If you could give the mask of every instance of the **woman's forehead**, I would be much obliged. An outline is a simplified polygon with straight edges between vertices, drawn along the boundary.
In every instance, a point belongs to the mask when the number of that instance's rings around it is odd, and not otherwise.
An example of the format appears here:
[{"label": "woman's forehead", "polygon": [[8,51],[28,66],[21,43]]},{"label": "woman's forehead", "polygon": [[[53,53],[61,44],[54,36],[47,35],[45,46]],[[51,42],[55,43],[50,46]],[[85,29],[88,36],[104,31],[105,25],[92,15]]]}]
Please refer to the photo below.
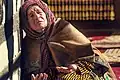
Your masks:
[{"label": "woman's forehead", "polygon": [[30,7],[27,12],[28,14],[35,11],[44,12],[38,5],[34,5]]}]

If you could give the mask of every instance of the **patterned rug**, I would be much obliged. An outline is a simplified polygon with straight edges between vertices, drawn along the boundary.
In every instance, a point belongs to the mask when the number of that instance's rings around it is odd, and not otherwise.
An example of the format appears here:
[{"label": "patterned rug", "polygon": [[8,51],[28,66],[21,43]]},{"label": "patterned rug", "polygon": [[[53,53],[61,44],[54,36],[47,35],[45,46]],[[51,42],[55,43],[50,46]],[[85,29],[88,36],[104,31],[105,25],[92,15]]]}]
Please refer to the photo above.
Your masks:
[{"label": "patterned rug", "polygon": [[104,53],[107,60],[109,62],[112,64],[116,63],[120,63],[120,32],[113,32],[112,35],[106,36],[97,36],[89,37],[89,38],[94,46],[98,48],[99,49],[104,49],[104,52],[102,53]]},{"label": "patterned rug", "polygon": [[110,64],[115,63],[119,63],[120,61],[120,48],[115,48],[117,49],[107,49],[104,53],[105,56],[108,62],[112,63]]},{"label": "patterned rug", "polygon": [[94,46],[98,48],[120,48],[120,32],[115,33],[117,32],[113,33],[112,35],[108,36],[97,36],[89,37],[89,38]]}]

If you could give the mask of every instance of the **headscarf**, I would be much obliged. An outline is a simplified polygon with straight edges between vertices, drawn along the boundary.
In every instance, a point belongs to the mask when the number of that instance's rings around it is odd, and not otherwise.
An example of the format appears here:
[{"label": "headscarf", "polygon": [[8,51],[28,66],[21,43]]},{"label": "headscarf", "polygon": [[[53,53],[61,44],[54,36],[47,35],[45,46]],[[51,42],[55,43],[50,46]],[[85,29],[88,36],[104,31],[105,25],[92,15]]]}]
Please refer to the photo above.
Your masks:
[{"label": "headscarf", "polygon": [[45,3],[41,0],[27,0],[27,2],[26,0],[22,6],[21,5],[20,12],[20,25],[23,30],[24,28],[24,32],[25,31],[27,36],[34,39],[38,39],[42,37],[44,35],[45,31],[39,32],[34,31],[32,28],[30,28],[27,17],[27,12],[30,7],[34,5],[37,5],[45,12],[47,19],[48,24],[47,25],[48,27],[52,25],[55,21],[55,18],[53,14],[49,8],[48,7],[46,3]]}]

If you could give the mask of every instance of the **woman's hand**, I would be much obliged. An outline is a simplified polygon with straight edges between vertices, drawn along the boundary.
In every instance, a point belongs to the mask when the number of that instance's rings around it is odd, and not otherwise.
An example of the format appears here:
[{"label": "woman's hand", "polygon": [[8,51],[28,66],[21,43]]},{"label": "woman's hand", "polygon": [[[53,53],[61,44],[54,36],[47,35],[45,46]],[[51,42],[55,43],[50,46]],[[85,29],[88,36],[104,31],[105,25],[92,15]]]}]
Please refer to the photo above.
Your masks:
[{"label": "woman's hand", "polygon": [[76,64],[72,64],[67,67],[57,67],[55,68],[59,71],[57,72],[69,73],[77,70],[77,65]]},{"label": "woman's hand", "polygon": [[67,67],[57,67],[55,68],[59,71],[57,72],[68,73],[73,72],[73,70]]},{"label": "woman's hand", "polygon": [[48,76],[46,73],[39,73],[41,74],[37,74],[36,77],[33,73],[31,76],[32,80],[47,80]]}]

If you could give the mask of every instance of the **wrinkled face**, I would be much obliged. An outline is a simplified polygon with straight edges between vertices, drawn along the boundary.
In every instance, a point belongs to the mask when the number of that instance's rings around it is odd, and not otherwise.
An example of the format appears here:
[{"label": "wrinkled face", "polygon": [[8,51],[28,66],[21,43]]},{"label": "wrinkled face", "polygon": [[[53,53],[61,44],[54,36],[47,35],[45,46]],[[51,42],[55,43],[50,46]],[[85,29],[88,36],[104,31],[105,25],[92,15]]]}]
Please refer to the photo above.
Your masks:
[{"label": "wrinkled face", "polygon": [[40,7],[36,5],[33,6],[29,8],[27,13],[28,17],[28,21],[30,25],[31,28],[36,31],[39,32],[42,30],[44,30],[45,27],[47,27],[47,20],[46,15]]}]

